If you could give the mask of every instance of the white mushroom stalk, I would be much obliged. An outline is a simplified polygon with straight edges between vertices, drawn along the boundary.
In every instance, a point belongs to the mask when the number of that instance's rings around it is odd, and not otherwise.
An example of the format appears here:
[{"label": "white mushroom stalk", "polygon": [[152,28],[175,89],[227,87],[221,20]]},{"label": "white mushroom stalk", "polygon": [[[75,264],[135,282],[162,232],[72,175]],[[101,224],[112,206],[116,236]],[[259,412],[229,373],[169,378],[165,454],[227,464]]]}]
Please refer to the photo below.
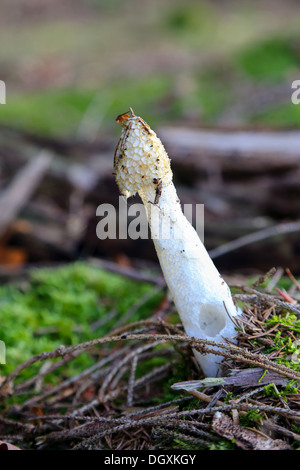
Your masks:
[{"label": "white mushroom stalk", "polygon": [[[145,207],[151,234],[165,279],[187,335],[197,338],[223,342],[228,340],[234,342],[235,326],[232,317],[238,316],[238,311],[233,302],[229,288],[219,273],[195,230],[183,214],[172,179],[170,160],[160,140],[145,122],[130,110],[131,114],[120,115],[117,119],[123,126],[122,133],[115,152],[114,162],[116,182],[121,193],[127,197],[139,194]],[[210,377],[222,375],[221,356],[213,354],[204,354],[194,351],[195,356],[205,375]]]}]

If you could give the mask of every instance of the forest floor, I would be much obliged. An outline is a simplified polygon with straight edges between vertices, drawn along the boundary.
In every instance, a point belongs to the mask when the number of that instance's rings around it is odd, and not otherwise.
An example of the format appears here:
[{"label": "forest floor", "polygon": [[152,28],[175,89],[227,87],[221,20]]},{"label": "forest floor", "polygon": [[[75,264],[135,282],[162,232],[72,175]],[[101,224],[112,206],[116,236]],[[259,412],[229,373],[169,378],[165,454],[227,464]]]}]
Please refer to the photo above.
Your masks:
[{"label": "forest floor", "polygon": [[[291,84],[300,75],[299,3],[295,1],[225,2],[164,1],[44,0],[4,0],[0,11],[0,51],[1,79],[7,83],[7,105],[1,106],[0,123],[0,338],[6,344],[6,364],[0,365],[0,447],[30,449],[186,450],[299,449],[300,433],[299,390],[300,299],[299,272],[300,147],[284,144],[299,139],[300,107],[291,103]],[[120,132],[115,117],[132,106],[162,137],[170,156],[181,203],[205,203],[205,243],[230,286],[235,300],[244,313],[236,328],[236,343],[217,344],[187,337],[166,290],[151,240],[98,240],[96,236],[96,209],[101,202],[118,205],[118,193],[112,174],[113,154]],[[195,361],[191,348],[217,353],[220,346],[224,357],[224,378],[204,378]],[[205,138],[214,145],[200,147]]]}]

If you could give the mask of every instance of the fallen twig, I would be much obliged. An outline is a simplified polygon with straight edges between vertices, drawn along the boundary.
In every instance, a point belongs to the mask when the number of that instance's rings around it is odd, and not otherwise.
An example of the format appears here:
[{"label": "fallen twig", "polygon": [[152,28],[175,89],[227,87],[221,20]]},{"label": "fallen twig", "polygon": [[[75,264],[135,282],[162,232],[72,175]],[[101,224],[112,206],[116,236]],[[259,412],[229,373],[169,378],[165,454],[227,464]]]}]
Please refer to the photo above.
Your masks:
[{"label": "fallen twig", "polygon": [[19,212],[28,201],[48,169],[52,159],[52,155],[45,151],[43,151],[27,163],[19,172],[8,187],[0,196],[0,236],[2,235]]},{"label": "fallen twig", "polygon": [[215,259],[230,252],[234,251],[243,247],[250,244],[256,243],[265,239],[273,237],[284,234],[298,232],[300,231],[300,221],[295,222],[283,223],[246,235],[227,243],[213,249],[209,253],[211,258]]}]

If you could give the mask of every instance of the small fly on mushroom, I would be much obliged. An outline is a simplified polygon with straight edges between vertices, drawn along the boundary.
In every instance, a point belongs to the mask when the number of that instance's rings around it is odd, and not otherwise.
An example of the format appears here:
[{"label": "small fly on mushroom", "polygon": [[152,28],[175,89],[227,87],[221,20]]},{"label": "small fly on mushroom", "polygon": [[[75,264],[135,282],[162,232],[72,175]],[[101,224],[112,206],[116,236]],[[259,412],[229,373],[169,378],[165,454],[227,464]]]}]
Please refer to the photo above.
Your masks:
[{"label": "small fly on mushroom", "polygon": [[131,116],[128,113],[128,112],[121,114],[117,116],[116,121],[117,122],[121,125],[123,125],[124,121],[128,119]]}]

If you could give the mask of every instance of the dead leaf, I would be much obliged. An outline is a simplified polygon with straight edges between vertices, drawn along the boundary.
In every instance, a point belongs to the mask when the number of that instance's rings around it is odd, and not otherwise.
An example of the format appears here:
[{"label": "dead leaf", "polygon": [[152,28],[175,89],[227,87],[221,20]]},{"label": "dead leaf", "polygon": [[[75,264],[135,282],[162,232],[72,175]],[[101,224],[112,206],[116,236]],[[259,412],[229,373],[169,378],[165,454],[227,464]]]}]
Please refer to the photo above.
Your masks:
[{"label": "dead leaf", "polygon": [[25,262],[27,258],[27,254],[26,254],[25,250],[17,248],[9,247],[1,247],[0,245],[0,264],[3,265],[9,265],[14,267],[18,267],[22,266]]}]

